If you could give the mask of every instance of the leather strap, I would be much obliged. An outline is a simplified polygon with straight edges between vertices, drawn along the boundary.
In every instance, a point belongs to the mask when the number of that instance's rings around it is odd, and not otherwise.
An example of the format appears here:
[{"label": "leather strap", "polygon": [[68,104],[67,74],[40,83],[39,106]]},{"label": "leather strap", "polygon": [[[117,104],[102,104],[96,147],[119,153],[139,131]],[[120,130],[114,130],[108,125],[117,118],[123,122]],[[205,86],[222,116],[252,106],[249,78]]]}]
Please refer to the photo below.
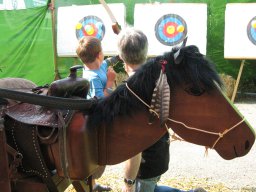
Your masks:
[{"label": "leather strap", "polygon": [[58,136],[59,144],[59,150],[61,165],[63,172],[63,173],[66,178],[70,178],[69,175],[68,168],[69,164],[68,166],[67,148],[67,138],[66,140],[67,134],[67,128],[75,112],[76,111],[68,111],[67,115],[66,115],[65,119],[64,119],[62,111],[58,111],[57,113],[58,117],[58,126],[59,132]]},{"label": "leather strap", "polygon": [[7,152],[12,155],[13,159],[13,160],[10,164],[9,175],[12,179],[13,176],[15,179],[15,175],[17,172],[17,168],[21,165],[23,157],[24,156],[9,145],[7,143],[6,148],[7,146]]},{"label": "leather strap", "polygon": [[11,192],[10,179],[8,173],[8,160],[7,156],[6,141],[5,133],[4,128],[3,120],[4,119],[0,118],[0,186],[1,190],[8,192]]}]

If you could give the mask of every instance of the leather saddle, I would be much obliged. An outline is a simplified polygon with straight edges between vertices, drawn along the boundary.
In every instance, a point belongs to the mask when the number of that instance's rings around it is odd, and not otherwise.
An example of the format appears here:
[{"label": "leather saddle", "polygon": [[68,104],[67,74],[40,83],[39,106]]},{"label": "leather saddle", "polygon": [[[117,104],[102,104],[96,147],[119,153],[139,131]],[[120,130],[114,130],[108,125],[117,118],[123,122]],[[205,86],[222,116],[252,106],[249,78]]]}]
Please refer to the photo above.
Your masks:
[{"label": "leather saddle", "polygon": [[[56,170],[59,176],[66,177],[75,180],[79,180],[86,179],[96,171],[99,166],[98,163],[98,143],[97,130],[90,131],[90,134],[86,128],[87,115],[86,117],[83,113],[78,111],[62,110],[52,109],[37,105],[25,103],[20,103],[9,108],[5,113],[7,119],[6,127],[13,127],[15,128],[8,132],[17,136],[14,143],[20,142],[20,146],[24,147],[23,151],[33,151],[28,153],[27,157],[26,164],[35,163],[30,160],[36,155],[40,156],[41,161],[44,161],[45,166],[41,165],[27,168],[27,172],[32,172],[34,173],[41,172],[46,169]],[[70,69],[70,73],[69,77],[53,82],[48,89],[47,95],[59,97],[78,97],[86,98],[89,88],[89,81],[83,78],[77,78],[75,71],[83,66],[75,66]],[[22,133],[28,129],[34,129],[31,133],[31,138],[23,138]],[[38,143],[38,147],[37,149],[33,143]],[[24,141],[26,143],[31,143],[31,146],[27,144],[23,145]]]}]

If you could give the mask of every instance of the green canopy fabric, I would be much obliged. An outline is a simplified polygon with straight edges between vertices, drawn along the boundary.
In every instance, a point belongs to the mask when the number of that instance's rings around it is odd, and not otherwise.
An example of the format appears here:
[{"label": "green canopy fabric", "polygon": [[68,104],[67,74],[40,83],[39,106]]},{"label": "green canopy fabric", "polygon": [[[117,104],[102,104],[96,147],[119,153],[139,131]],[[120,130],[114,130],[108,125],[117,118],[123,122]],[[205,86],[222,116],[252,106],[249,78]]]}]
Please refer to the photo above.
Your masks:
[{"label": "green canopy fabric", "polygon": [[54,57],[52,33],[52,28],[51,15],[47,6],[17,10],[6,10],[0,11],[0,78],[9,77],[18,77],[31,80],[37,84],[41,85],[52,82],[54,79]]}]

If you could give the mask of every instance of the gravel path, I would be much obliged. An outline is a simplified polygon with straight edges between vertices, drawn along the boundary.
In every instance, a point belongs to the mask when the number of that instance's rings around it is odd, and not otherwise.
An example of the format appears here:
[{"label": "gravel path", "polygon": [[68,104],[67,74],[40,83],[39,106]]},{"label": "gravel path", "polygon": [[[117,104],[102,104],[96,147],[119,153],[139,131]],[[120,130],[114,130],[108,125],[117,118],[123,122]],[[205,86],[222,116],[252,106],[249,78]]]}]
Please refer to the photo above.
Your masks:
[{"label": "gravel path", "polygon": [[[204,179],[211,183],[221,183],[225,186],[229,188],[231,192],[245,191],[256,192],[256,143],[249,153],[243,157],[238,158],[231,160],[225,160],[220,157],[214,150],[209,150],[207,158],[204,156],[205,148],[202,146],[192,144],[186,142],[176,141],[171,143],[170,148],[170,153],[171,155],[170,160],[169,169],[162,177],[162,181],[167,180],[173,178],[180,178],[182,179],[187,178],[191,178]],[[235,105],[238,109],[245,117],[250,124],[256,132],[256,97],[255,99],[239,102],[241,101],[236,102]],[[122,181],[122,163],[114,166],[107,166],[106,173],[114,172],[120,176],[118,179]]]}]

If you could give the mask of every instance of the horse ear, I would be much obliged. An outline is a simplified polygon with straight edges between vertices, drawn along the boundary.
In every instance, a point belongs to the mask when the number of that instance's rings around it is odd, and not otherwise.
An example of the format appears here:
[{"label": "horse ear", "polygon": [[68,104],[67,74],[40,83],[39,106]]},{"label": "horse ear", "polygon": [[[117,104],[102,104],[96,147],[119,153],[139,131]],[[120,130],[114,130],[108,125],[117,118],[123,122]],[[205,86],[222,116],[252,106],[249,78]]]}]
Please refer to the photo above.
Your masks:
[{"label": "horse ear", "polygon": [[174,63],[176,64],[180,64],[182,62],[184,55],[183,50],[182,52],[182,48],[184,48],[186,46],[187,38],[186,36],[185,39],[183,41],[182,45],[178,48],[177,49],[175,53],[174,54]]}]

